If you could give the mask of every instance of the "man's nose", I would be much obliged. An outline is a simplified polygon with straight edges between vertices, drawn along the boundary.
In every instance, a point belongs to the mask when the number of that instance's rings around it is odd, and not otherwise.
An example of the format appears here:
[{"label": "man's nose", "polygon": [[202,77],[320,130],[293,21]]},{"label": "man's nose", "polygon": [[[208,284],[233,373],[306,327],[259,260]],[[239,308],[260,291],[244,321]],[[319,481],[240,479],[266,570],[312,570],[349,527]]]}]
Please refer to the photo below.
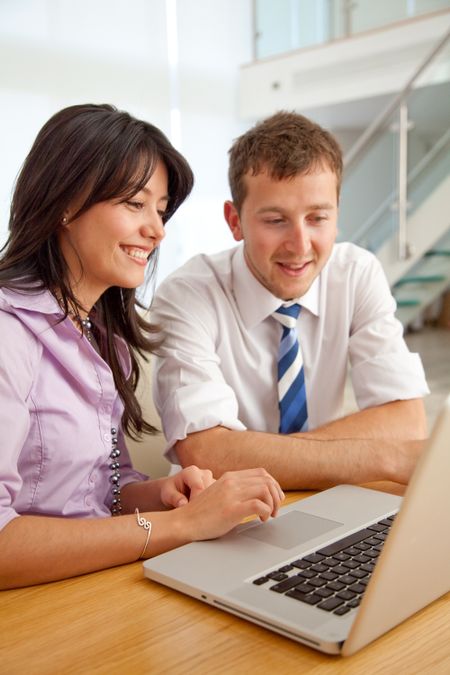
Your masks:
[{"label": "man's nose", "polygon": [[297,255],[303,255],[309,252],[310,248],[310,237],[306,223],[302,220],[293,224],[290,230],[287,242],[287,246],[289,250]]}]

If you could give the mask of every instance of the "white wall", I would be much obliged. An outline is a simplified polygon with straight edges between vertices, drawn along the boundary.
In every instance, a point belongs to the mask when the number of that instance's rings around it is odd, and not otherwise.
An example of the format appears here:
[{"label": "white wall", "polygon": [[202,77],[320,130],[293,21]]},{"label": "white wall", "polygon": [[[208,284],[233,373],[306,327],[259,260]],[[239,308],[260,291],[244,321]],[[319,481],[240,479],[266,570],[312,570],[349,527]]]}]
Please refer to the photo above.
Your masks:
[{"label": "white wall", "polygon": [[[218,250],[233,243],[221,216],[222,203],[228,194],[226,177],[227,151],[232,139],[245,128],[238,120],[236,94],[239,65],[251,58],[251,1],[245,0],[0,0],[0,13],[0,165],[0,244],[6,239],[9,202],[14,179],[39,128],[56,111],[68,105],[82,102],[111,103],[157,125],[169,136],[178,130],[172,124],[171,107],[178,106],[180,115],[181,143],[177,132],[172,138],[191,163],[196,175],[196,186],[190,200],[168,226],[166,239],[161,250],[160,279],[194,253],[203,250]],[[169,39],[177,36],[178,59],[169,59],[167,10],[175,20],[169,26]]]}]

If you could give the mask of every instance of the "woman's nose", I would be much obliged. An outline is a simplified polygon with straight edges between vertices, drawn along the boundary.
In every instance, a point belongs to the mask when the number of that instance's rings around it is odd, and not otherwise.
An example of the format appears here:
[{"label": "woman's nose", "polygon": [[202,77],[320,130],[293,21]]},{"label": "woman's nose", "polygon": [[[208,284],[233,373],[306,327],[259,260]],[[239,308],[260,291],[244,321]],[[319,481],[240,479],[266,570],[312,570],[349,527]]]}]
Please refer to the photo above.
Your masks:
[{"label": "woman's nose", "polygon": [[141,227],[140,231],[141,235],[145,238],[149,238],[155,240],[155,245],[159,244],[160,241],[164,238],[165,234],[164,224],[163,223],[162,218],[159,213],[157,213],[146,219],[146,221]]}]

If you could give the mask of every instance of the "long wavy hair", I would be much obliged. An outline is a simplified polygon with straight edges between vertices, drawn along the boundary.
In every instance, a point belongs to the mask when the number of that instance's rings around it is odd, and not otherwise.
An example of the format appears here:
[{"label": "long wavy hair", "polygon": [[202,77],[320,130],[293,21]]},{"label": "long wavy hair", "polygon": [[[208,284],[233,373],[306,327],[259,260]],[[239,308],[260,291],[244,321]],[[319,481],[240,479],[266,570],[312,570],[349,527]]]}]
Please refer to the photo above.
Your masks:
[{"label": "long wavy hair", "polygon": [[[168,221],[193,188],[193,174],[187,162],[158,128],[110,105],[83,104],[66,108],[52,116],[39,133],[18,175],[11,206],[8,240],[2,250],[0,261],[0,286],[31,292],[49,290],[60,302],[65,318],[69,312],[83,310],[70,288],[68,267],[59,247],[58,234],[63,215],[69,204],[81,204],[72,219],[77,218],[96,203],[113,199],[128,200],[144,187],[160,160],[167,168],[169,201],[163,222]],[[143,419],[142,410],[135,393],[139,377],[138,354],[145,360],[158,344],[156,335],[158,328],[149,323],[139,310],[145,308],[136,296],[136,290],[114,286],[106,290],[95,305],[95,318],[105,329],[98,333],[101,354],[111,367],[117,389],[124,405],[122,423],[126,432],[136,438],[143,432],[155,432],[154,427]],[[127,379],[120,364],[114,335],[124,338],[129,347],[132,367],[131,376]],[[146,284],[152,281],[156,270],[157,248],[150,257],[146,272]]]}]

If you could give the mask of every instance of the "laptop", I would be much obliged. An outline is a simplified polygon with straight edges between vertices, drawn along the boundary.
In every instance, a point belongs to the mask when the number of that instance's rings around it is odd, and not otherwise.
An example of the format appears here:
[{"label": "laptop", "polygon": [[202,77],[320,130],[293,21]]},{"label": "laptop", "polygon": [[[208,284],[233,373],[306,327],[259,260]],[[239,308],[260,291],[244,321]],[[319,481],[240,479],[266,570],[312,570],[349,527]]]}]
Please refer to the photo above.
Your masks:
[{"label": "laptop", "polygon": [[146,577],[325,653],[350,655],[450,590],[450,395],[437,420],[425,451],[422,455],[403,498],[374,490],[348,485],[340,485],[282,508],[276,518],[265,523],[254,521],[246,522],[219,539],[192,543],[143,562]]}]

